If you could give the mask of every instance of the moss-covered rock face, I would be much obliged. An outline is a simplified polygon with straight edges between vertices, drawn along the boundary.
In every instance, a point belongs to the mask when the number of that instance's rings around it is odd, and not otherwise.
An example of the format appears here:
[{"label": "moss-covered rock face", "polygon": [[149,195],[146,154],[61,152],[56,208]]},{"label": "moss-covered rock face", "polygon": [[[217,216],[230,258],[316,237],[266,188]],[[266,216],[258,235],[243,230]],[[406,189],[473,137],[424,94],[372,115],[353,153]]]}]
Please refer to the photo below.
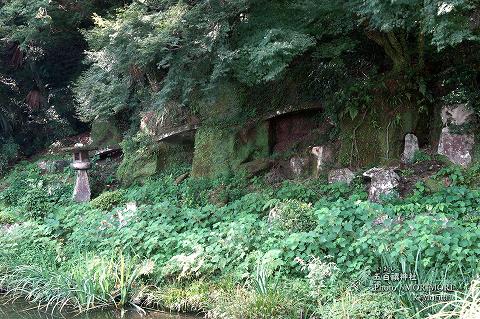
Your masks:
[{"label": "moss-covered rock face", "polygon": [[150,145],[141,145],[135,148],[124,148],[124,158],[117,171],[117,179],[124,185],[130,185],[134,183],[141,183],[146,179],[173,165],[178,165],[184,163],[191,163],[193,151],[193,146],[189,145],[182,145],[162,143],[150,143]]},{"label": "moss-covered rock face", "polygon": [[195,141],[195,149],[192,170],[192,176],[197,177],[212,177],[231,173],[239,169],[241,164],[252,161],[256,159],[269,157],[269,126],[268,122],[261,122],[260,124],[251,127],[238,129],[232,128],[224,129],[216,127],[202,127],[197,131]]},{"label": "moss-covered rock face", "polygon": [[117,127],[115,122],[113,120],[103,119],[98,119],[94,121],[93,120],[91,132],[92,144],[97,147],[105,147],[118,146],[122,139],[123,138],[121,130]]},{"label": "moss-covered rock face", "polygon": [[388,112],[388,110],[381,108],[368,110],[366,114],[360,114],[353,120],[349,118],[344,118],[340,123],[340,133],[339,137],[341,145],[338,158],[339,166],[366,167],[381,164],[386,164],[399,159],[403,150],[404,140],[404,136],[415,131],[419,117],[418,111],[413,108],[407,108],[394,112]]},{"label": "moss-covered rock face", "polygon": [[246,125],[244,108],[246,101],[245,90],[239,85],[232,82],[225,82],[218,90],[214,99],[199,101],[196,107],[202,119],[202,126],[196,133],[192,172],[193,177],[212,177],[229,174],[238,169],[241,164],[255,159],[269,157],[269,124],[263,121],[257,124]]},{"label": "moss-covered rock face", "polygon": [[246,97],[245,88],[238,83],[225,81],[217,90],[214,95],[207,98],[199,98],[197,102],[192,107],[198,114],[202,123],[205,125],[226,127],[235,125],[240,123],[243,117],[242,115],[246,101]]},{"label": "moss-covered rock face", "polygon": [[192,177],[211,177],[230,173],[232,169],[231,160],[234,149],[235,134],[229,129],[224,129],[208,127],[202,127],[196,132],[195,141],[195,147],[192,168]]},{"label": "moss-covered rock face", "polygon": [[269,124],[268,120],[247,128],[243,128],[235,135],[234,144],[234,150],[232,162],[233,167],[237,168],[240,164],[257,159],[265,158],[269,156],[270,141],[269,140]]},{"label": "moss-covered rock face", "polygon": [[129,154],[127,153],[124,154],[124,158],[117,171],[117,177],[121,184],[127,186],[132,184],[136,182],[142,182],[144,179],[154,175],[158,172],[158,154],[156,150],[152,149],[146,149]]}]

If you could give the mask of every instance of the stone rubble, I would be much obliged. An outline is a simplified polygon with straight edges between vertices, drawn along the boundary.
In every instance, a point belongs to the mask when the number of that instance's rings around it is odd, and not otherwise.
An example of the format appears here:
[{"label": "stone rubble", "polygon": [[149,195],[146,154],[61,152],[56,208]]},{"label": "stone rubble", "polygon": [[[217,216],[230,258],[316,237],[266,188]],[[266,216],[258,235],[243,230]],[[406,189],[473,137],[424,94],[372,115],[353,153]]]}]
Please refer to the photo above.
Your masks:
[{"label": "stone rubble", "polygon": [[336,169],[329,171],[328,176],[328,182],[329,184],[336,183],[344,183],[348,185],[351,183],[355,176],[355,175],[350,169],[346,168],[342,168],[340,169]]},{"label": "stone rubble", "polygon": [[394,172],[393,168],[379,168],[375,167],[363,173],[363,176],[370,178],[371,180],[369,191],[369,200],[375,202],[379,202],[382,195],[387,195],[395,191],[399,185],[400,178],[398,174]]}]

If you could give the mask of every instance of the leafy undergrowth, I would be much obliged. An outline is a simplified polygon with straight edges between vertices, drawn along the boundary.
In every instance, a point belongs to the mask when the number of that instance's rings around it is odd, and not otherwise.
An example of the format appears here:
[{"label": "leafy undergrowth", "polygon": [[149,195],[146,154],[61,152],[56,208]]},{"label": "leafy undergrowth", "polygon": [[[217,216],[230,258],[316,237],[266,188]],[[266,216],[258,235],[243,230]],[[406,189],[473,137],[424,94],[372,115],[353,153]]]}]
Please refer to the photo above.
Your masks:
[{"label": "leafy undergrowth", "polygon": [[[276,188],[265,185],[261,179],[248,180],[240,175],[213,180],[188,179],[179,184],[175,183],[176,177],[187,171],[189,167],[179,167],[139,185],[104,193],[90,204],[71,204],[71,172],[42,175],[34,164],[21,164],[0,183],[1,222],[15,225],[0,233],[0,287],[15,297],[25,297],[45,306],[60,308],[67,307],[82,311],[105,306],[159,307],[171,310],[202,313],[209,318],[300,318],[401,318],[433,316],[442,306],[428,300],[429,290],[404,288],[412,283],[420,285],[449,284],[456,290],[463,290],[478,271],[480,233],[478,233],[480,192],[472,182],[476,169],[465,171],[454,168],[442,169],[434,179],[443,180],[446,176],[452,181],[449,187],[441,187],[434,192],[422,182],[417,183],[413,194],[406,199],[386,198],[382,204],[368,202],[364,187],[358,181],[351,185],[324,185],[321,180],[289,181]],[[408,275],[395,280],[395,274]]]}]

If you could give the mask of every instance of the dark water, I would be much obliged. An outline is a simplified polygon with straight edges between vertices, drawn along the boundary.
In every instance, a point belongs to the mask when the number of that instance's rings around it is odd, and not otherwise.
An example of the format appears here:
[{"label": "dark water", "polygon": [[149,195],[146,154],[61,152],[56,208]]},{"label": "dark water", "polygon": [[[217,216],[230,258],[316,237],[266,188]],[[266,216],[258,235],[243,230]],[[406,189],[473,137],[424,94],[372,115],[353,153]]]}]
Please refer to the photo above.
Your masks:
[{"label": "dark water", "polygon": [[[117,319],[122,318],[120,311],[110,310],[105,310],[83,314],[68,313],[66,312],[58,313],[45,312],[44,310],[40,310],[33,304],[22,301],[18,301],[12,302],[0,296],[0,319],[63,319],[61,318],[70,319]],[[123,319],[190,319],[201,318],[185,315],[181,315],[158,312],[150,312],[146,314],[140,314],[134,310],[127,310],[124,315]]]}]

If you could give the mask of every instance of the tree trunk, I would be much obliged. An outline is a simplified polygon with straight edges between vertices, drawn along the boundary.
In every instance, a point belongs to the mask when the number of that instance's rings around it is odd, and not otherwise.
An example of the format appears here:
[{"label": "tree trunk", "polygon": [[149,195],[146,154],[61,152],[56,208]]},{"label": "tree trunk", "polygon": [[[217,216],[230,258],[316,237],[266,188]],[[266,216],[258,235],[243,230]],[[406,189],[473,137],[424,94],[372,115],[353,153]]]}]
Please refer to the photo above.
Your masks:
[{"label": "tree trunk", "polygon": [[393,32],[384,33],[376,31],[367,31],[367,37],[374,41],[383,48],[387,56],[391,59],[393,66],[392,71],[396,73],[400,73],[404,71],[409,67],[410,63],[410,59],[407,46],[406,41],[405,35],[398,36]]}]

